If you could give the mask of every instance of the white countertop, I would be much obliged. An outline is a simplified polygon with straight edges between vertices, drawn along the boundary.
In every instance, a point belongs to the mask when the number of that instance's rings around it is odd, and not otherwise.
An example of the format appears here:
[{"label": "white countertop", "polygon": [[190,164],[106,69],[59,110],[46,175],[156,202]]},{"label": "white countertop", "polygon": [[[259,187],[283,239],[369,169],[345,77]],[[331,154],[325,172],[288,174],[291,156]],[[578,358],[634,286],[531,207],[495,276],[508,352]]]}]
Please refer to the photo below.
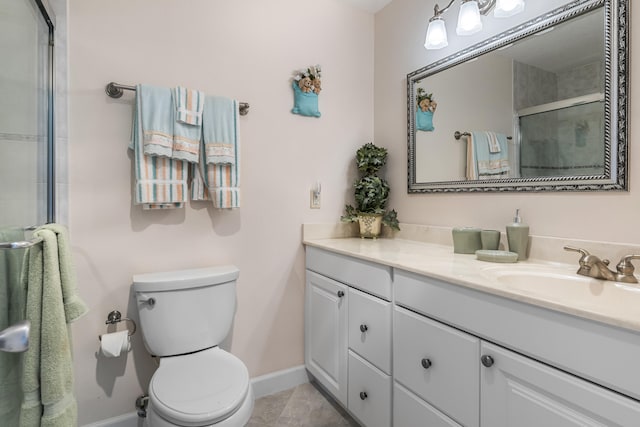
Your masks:
[{"label": "white countertop", "polygon": [[553,263],[540,260],[521,261],[517,263],[496,263],[480,261],[473,255],[454,254],[451,246],[394,238],[374,239],[348,238],[305,238],[303,244],[404,270],[496,295],[615,326],[640,332],[640,285],[599,280],[577,275],[578,263],[572,264]]}]

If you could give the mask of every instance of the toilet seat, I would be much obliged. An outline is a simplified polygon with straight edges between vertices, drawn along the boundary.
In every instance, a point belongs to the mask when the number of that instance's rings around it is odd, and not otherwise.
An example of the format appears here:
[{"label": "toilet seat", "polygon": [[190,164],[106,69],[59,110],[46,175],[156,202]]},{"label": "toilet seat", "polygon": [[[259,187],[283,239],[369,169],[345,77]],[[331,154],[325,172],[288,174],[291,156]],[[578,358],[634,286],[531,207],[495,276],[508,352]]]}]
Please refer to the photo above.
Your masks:
[{"label": "toilet seat", "polygon": [[249,389],[249,374],[244,364],[236,357],[218,347],[186,355],[162,358],[160,366],[152,378],[149,387],[149,394],[152,405],[161,417],[177,425],[193,427],[205,426],[217,423],[235,413],[245,400]]}]

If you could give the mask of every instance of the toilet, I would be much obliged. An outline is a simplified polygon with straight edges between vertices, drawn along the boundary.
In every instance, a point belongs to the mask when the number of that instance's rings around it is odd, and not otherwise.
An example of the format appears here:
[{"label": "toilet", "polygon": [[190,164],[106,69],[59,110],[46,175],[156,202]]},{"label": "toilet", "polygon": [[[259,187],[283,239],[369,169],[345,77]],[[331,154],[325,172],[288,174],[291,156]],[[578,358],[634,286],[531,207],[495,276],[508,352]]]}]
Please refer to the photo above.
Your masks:
[{"label": "toilet", "polygon": [[145,345],[150,354],[159,358],[159,366],[149,382],[149,401],[145,425],[149,427],[242,427],[248,422],[253,410],[254,398],[247,368],[241,360],[217,346],[224,340],[231,328],[236,306],[236,281],[239,271],[234,265],[135,275],[133,279],[133,289],[138,310],[142,334]]}]

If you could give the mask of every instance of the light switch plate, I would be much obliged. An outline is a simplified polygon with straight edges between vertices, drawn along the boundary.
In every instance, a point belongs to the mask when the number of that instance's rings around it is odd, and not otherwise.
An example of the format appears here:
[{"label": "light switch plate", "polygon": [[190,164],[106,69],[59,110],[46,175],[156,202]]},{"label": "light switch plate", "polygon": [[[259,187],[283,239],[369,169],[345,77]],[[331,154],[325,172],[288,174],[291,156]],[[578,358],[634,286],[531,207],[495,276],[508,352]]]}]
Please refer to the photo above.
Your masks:
[{"label": "light switch plate", "polygon": [[321,193],[312,189],[311,191],[310,189],[310,208],[313,209],[320,209],[321,205],[320,195]]}]

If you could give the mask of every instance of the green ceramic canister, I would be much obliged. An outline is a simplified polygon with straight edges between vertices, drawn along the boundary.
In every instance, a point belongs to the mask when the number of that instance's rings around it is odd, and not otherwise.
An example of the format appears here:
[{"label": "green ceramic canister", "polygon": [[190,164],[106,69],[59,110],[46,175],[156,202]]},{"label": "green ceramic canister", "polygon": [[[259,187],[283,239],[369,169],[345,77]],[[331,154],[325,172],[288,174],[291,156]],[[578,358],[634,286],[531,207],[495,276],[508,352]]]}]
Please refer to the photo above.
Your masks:
[{"label": "green ceramic canister", "polygon": [[482,249],[481,233],[481,229],[470,227],[457,227],[452,230],[454,249],[454,253],[463,254],[475,254],[476,250]]}]

